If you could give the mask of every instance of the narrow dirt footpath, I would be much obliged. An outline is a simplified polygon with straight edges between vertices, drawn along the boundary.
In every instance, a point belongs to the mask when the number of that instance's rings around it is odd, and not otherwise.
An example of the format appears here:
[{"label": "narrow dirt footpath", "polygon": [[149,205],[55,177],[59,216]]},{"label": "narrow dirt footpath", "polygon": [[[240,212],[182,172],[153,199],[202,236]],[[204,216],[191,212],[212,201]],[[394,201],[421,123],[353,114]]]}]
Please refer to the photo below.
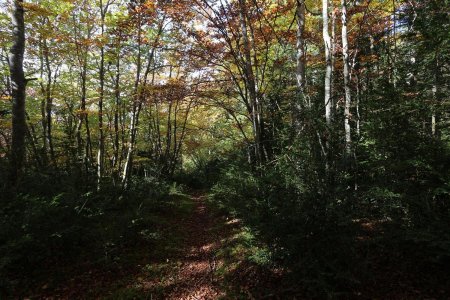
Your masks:
[{"label": "narrow dirt footpath", "polygon": [[183,237],[183,245],[180,244],[181,252],[174,257],[168,257],[167,262],[173,261],[174,262],[164,275],[145,284],[146,288],[152,290],[158,290],[160,295],[165,299],[184,299],[188,300],[203,299],[216,299],[226,295],[220,285],[220,281],[216,278],[214,274],[218,267],[224,263],[216,257],[217,250],[221,248],[221,240],[222,236],[217,230],[217,226],[218,220],[215,220],[212,214],[205,205],[205,200],[206,196],[198,192],[193,194],[191,198],[195,205],[192,213],[184,219],[173,221],[177,222],[176,226],[184,232]]},{"label": "narrow dirt footpath", "polygon": [[270,295],[280,285],[260,269],[246,261],[246,248],[239,240],[244,236],[240,221],[223,215],[219,215],[210,210],[206,204],[206,192],[194,191],[189,196],[185,195],[175,201],[172,208],[160,213],[159,227],[149,228],[151,234],[155,233],[156,238],[150,242],[137,243],[121,250],[117,255],[117,260],[121,264],[109,263],[107,268],[88,267],[79,272],[72,271],[64,273],[68,279],[56,286],[48,288],[46,283],[28,299],[140,299],[144,300],[173,299],[181,300],[234,299],[238,298],[259,299],[259,295]]}]

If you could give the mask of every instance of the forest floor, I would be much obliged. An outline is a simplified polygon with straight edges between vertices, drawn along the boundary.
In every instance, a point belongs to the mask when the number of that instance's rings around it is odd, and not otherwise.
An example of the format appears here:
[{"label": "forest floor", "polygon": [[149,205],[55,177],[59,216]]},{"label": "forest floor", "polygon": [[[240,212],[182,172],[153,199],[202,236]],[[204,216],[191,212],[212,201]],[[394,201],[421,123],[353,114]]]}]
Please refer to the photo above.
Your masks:
[{"label": "forest floor", "polygon": [[[179,195],[172,199],[168,199],[168,209],[154,213],[155,226],[145,231],[147,238],[107,253],[107,260],[100,264],[90,261],[62,264],[55,264],[42,272],[42,279],[27,297],[21,295],[20,299],[184,299],[188,300],[205,299],[309,299],[301,296],[304,292],[296,281],[289,280],[288,271],[271,267],[269,255],[266,248],[241,221],[218,211],[208,204],[206,192],[194,191],[187,195]],[[345,299],[448,299],[450,292],[445,285],[435,287],[431,284],[435,291],[424,288],[424,279],[420,272],[403,272],[392,262],[379,262],[373,267],[371,279],[352,294],[346,294]],[[371,261],[377,262],[379,258],[385,257],[380,252]],[[438,282],[439,273],[436,278],[430,274],[430,282]]]},{"label": "forest floor", "polygon": [[195,191],[179,202],[175,210],[160,217],[162,225],[158,242],[150,246],[145,242],[123,250],[117,256],[116,262],[97,268],[91,263],[65,267],[57,266],[58,271],[52,271],[53,275],[61,274],[61,278],[39,286],[28,299],[197,299],[234,299],[269,298],[280,286],[280,271],[261,267],[247,259],[249,254],[261,249],[254,238],[238,219],[228,217],[214,210],[207,205],[205,192]]}]

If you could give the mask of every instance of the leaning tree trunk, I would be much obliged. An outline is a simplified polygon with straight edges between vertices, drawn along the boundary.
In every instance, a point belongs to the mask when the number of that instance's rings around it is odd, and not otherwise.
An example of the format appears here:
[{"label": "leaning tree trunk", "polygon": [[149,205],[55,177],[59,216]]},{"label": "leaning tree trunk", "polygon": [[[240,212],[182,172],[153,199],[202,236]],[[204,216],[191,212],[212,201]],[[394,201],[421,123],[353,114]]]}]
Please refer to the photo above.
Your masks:
[{"label": "leaning tree trunk", "polygon": [[141,84],[144,88],[147,83],[148,76],[150,72],[152,64],[154,60],[157,45],[163,31],[164,27],[165,18],[162,19],[157,34],[153,43],[153,47],[149,54],[143,77],[141,79],[142,63],[141,53],[142,39],[142,19],[139,12],[138,21],[138,41],[137,68],[134,86],[133,108],[130,125],[130,135],[125,163],[124,164],[122,176],[122,188],[126,189],[128,185],[128,181],[132,170],[133,156],[134,155],[139,117],[145,95],[143,90],[139,88]]},{"label": "leaning tree trunk", "polygon": [[14,0],[13,9],[11,15],[11,19],[13,27],[13,44],[10,50],[9,60],[9,64],[12,92],[12,142],[10,158],[10,179],[12,188],[16,187],[21,175],[23,168],[25,153],[26,118],[25,113],[25,101],[26,95],[25,91],[27,82],[24,74],[23,65],[25,46],[25,32],[24,17],[23,0]]}]

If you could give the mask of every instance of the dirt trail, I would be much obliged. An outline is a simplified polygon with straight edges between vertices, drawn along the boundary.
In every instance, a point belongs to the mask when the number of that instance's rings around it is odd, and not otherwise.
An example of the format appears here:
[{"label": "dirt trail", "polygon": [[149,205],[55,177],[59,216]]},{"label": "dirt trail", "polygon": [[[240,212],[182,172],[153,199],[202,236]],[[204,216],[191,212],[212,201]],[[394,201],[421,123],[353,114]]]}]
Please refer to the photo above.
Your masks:
[{"label": "dirt trail", "polygon": [[[70,280],[52,289],[42,288],[35,293],[31,299],[175,299],[191,300],[205,299],[226,299],[230,297],[227,293],[224,272],[216,272],[225,265],[223,255],[217,255],[229,244],[230,240],[239,230],[240,223],[236,220],[229,221],[226,217],[216,215],[206,206],[206,194],[199,191],[191,193],[189,199],[181,200],[180,208],[162,215],[164,219],[162,233],[163,238],[153,244],[137,244],[132,247],[123,249],[131,257],[123,256],[122,265],[114,266],[109,270],[100,268],[94,268],[69,276]],[[242,283],[239,278],[236,283]]]},{"label": "dirt trail", "polygon": [[176,220],[177,226],[184,232],[183,245],[179,245],[184,250],[175,257],[166,258],[168,262],[172,260],[176,262],[175,266],[171,267],[167,276],[163,276],[155,281],[147,283],[147,288],[158,287],[162,289],[161,293],[164,299],[184,299],[188,300],[203,299],[217,299],[226,294],[221,288],[220,281],[213,275],[217,269],[223,262],[218,259],[216,255],[217,251],[221,246],[221,236],[217,231],[215,227],[217,223],[205,204],[205,196],[199,193],[193,193],[192,198],[195,205],[193,212],[186,219]]}]

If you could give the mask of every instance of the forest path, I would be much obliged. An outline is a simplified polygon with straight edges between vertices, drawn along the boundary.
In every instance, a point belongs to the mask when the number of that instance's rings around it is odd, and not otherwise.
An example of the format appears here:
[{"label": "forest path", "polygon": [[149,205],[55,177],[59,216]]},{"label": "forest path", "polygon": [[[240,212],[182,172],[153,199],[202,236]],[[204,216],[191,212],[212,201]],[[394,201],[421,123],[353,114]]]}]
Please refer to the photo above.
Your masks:
[{"label": "forest path", "polygon": [[193,203],[193,210],[189,215],[181,219],[177,218],[172,220],[182,233],[181,244],[178,253],[170,255],[166,258],[166,268],[159,276],[143,284],[144,288],[156,291],[161,296],[165,299],[184,299],[188,300],[203,299],[216,299],[226,295],[221,287],[220,280],[215,277],[215,270],[224,263],[216,255],[218,250],[221,248],[224,238],[218,230],[223,227],[219,223],[219,219],[215,218],[208,208],[205,203],[206,195],[201,192],[193,192],[190,199]]},{"label": "forest path", "polygon": [[144,240],[134,242],[116,251],[106,264],[98,266],[88,261],[77,265],[55,266],[56,270],[47,276],[50,283],[41,284],[28,299],[140,299],[144,300],[171,299],[189,300],[204,299],[259,299],[261,295],[269,295],[280,287],[280,281],[247,260],[250,253],[255,250],[253,238],[240,220],[217,212],[207,204],[207,191],[192,191],[187,194],[175,194],[167,199],[165,208],[159,211],[155,208],[155,215],[148,217],[153,219],[154,225],[137,233],[145,237]]}]

